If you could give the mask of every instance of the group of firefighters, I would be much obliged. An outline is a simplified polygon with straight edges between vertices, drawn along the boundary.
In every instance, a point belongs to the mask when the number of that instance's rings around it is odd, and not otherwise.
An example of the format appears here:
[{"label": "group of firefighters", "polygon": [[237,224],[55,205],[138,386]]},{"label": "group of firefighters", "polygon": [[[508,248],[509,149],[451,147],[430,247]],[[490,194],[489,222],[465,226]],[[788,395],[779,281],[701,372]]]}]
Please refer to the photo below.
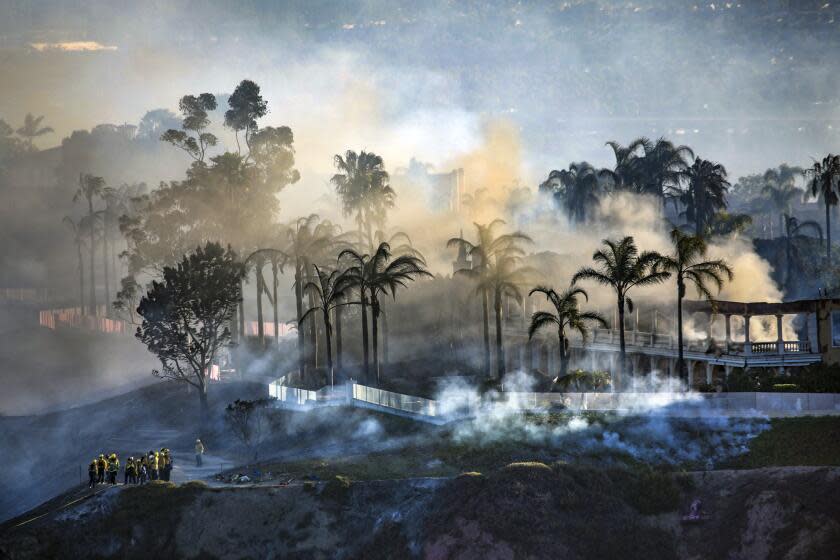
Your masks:
[{"label": "group of firefighters", "polygon": [[[157,480],[170,481],[173,462],[169,449],[163,448],[159,451],[150,451],[141,457],[129,457],[124,468],[124,484],[143,484],[150,480]],[[108,456],[101,454],[89,464],[89,487],[93,488],[97,484],[117,484],[117,478],[120,468],[120,462],[115,452]]]}]

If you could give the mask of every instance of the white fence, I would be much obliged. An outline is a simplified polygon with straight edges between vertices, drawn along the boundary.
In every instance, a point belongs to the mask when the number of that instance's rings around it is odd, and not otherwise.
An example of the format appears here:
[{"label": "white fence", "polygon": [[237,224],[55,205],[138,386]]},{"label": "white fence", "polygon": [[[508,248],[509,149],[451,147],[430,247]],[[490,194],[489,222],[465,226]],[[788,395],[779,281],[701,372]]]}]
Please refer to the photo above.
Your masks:
[{"label": "white fence", "polygon": [[531,411],[559,410],[608,412],[613,411],[637,414],[657,414],[679,417],[690,417],[714,415],[743,416],[767,416],[774,417],[840,415],[840,394],[796,393],[687,393],[683,392],[649,393],[624,392],[616,393],[537,393],[507,392],[498,394],[495,399],[485,400],[469,397],[441,401],[393,392],[353,383],[335,387],[325,387],[317,391],[287,387],[282,379],[269,384],[269,395],[276,398],[277,406],[299,410],[325,406],[347,405],[371,409],[437,424],[475,416],[480,408],[499,406],[512,410]]}]

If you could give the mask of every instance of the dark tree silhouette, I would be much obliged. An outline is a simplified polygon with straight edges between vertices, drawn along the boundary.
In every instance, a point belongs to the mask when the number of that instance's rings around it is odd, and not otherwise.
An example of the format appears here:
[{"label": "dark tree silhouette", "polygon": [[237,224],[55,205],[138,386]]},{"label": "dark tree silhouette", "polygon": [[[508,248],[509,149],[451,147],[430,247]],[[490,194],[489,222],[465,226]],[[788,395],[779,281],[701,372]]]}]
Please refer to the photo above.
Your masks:
[{"label": "dark tree silhouette", "polygon": [[575,274],[572,280],[573,285],[583,279],[589,279],[612,288],[616,294],[619,319],[620,347],[620,375],[617,381],[621,384],[623,375],[626,370],[626,352],[624,323],[625,309],[633,312],[633,301],[629,296],[629,291],[635,287],[661,283],[671,275],[667,272],[661,271],[656,268],[662,257],[658,253],[650,251],[640,253],[633,238],[628,236],[618,241],[607,239],[603,241],[605,248],[594,253],[592,258],[599,265],[599,269],[584,267]]},{"label": "dark tree silhouette", "polygon": [[714,298],[708,287],[708,283],[713,283],[719,292],[722,287],[724,278],[731,280],[733,276],[732,270],[724,260],[701,260],[706,256],[707,246],[702,237],[686,235],[677,228],[671,231],[671,238],[674,248],[674,254],[661,257],[659,265],[663,271],[673,274],[676,279],[677,290],[678,371],[683,380],[688,379],[684,361],[682,307],[682,301],[686,294],[686,285],[690,283],[694,286],[698,293],[714,304]]},{"label": "dark tree silhouette", "polygon": [[589,323],[595,323],[607,327],[606,321],[599,313],[590,311],[584,312],[580,310],[578,299],[579,295],[588,301],[588,295],[585,290],[572,284],[560,294],[553,289],[545,286],[534,287],[529,294],[542,293],[554,308],[554,312],[546,311],[537,311],[532,315],[528,333],[530,340],[542,328],[556,327],[560,353],[560,366],[558,380],[562,379],[567,375],[568,365],[568,340],[566,332],[567,329],[578,332],[585,345],[589,335]]},{"label": "dark tree silhouette", "polygon": [[840,155],[828,154],[821,162],[817,161],[805,173],[810,177],[809,186],[812,195],[823,200],[825,208],[826,257],[826,266],[831,267],[831,221],[830,208],[838,204],[837,184],[840,179]]},{"label": "dark tree silhouette", "polygon": [[209,372],[217,357],[219,350],[230,343],[231,335],[228,325],[242,296],[240,283],[245,273],[244,266],[233,251],[223,249],[218,243],[209,243],[182,258],[176,267],[164,267],[162,281],[153,281],[146,295],[141,298],[137,311],[143,320],[135,335],[160,359],[161,369],[154,372],[157,376],[186,383],[198,388],[203,428],[208,412],[207,392]]}]

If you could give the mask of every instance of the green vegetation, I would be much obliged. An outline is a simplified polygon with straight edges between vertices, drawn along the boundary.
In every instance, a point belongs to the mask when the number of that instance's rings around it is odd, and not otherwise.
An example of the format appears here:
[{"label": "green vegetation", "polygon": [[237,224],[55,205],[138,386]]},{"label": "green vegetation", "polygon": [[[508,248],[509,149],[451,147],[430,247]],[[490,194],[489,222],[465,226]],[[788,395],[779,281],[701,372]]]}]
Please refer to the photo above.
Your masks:
[{"label": "green vegetation", "polygon": [[775,369],[750,369],[745,371],[741,368],[737,368],[732,371],[724,389],[731,392],[750,392],[754,391],[767,392],[796,392],[835,393],[840,392],[840,365],[833,365],[819,363],[799,368],[793,368],[789,375],[779,375]]},{"label": "green vegetation", "polygon": [[775,419],[771,420],[771,429],[764,431],[751,442],[748,453],[729,462],[727,466],[739,468],[755,468],[775,466],[840,466],[840,416],[815,417]]}]

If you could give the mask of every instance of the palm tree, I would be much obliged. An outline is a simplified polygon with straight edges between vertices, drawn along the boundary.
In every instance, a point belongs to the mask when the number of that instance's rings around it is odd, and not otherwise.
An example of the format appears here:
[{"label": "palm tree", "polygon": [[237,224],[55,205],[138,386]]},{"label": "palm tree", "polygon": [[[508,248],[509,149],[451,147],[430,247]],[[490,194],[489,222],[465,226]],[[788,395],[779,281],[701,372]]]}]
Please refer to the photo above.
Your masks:
[{"label": "palm tree", "polygon": [[[321,220],[319,216],[314,214],[296,219],[286,230],[287,243],[284,251],[294,264],[294,284],[296,307],[299,365],[300,374],[304,376],[306,369],[307,356],[303,321],[303,288],[314,260],[333,248],[336,242],[335,238],[339,230],[337,226],[326,220]],[[313,360],[316,355],[316,346],[314,320],[310,320],[310,334]]]},{"label": "palm tree", "polygon": [[88,212],[90,249],[89,278],[90,289],[89,312],[92,315],[96,315],[96,302],[94,269],[95,255],[95,228],[92,226],[95,219],[95,213],[93,207],[94,198],[102,196],[105,186],[105,182],[103,178],[86,174],[80,174],[79,187],[73,198],[74,203],[83,198],[87,201],[88,207]]},{"label": "palm tree", "polygon": [[785,230],[785,216],[791,213],[791,202],[803,193],[800,190],[792,186],[767,183],[760,192],[767,197],[769,206],[778,213],[779,219],[779,234],[784,236]]},{"label": "palm tree", "polygon": [[604,239],[605,249],[596,251],[593,255],[593,260],[600,265],[598,269],[587,267],[582,268],[573,276],[572,284],[576,284],[579,280],[590,279],[613,289],[616,295],[619,320],[620,346],[620,376],[626,371],[626,351],[624,322],[625,310],[633,311],[633,301],[629,296],[629,291],[635,287],[661,283],[671,275],[667,272],[658,270],[657,265],[662,257],[658,253],[650,251],[639,252],[633,237],[627,236],[619,241]]},{"label": "palm tree", "polygon": [[506,223],[502,220],[498,219],[486,224],[475,223],[477,243],[473,243],[462,237],[448,239],[447,248],[465,248],[471,256],[472,262],[472,268],[467,270],[461,270],[456,273],[478,280],[479,284],[477,292],[481,299],[483,319],[484,359],[483,369],[487,377],[491,376],[490,365],[489,310],[489,292],[480,287],[482,280],[488,276],[492,260],[499,254],[514,254],[522,256],[523,252],[519,245],[523,243],[531,243],[532,239],[520,231],[501,235],[495,235],[496,228]]},{"label": "palm tree", "polygon": [[84,218],[74,221],[70,216],[65,216],[62,221],[68,226],[72,233],[73,237],[73,241],[77,248],[77,252],[79,275],[79,305],[80,313],[84,313],[84,268],[82,247],[85,243],[85,231],[86,224]]},{"label": "palm tree", "polygon": [[503,251],[499,251],[494,254],[477,286],[479,293],[493,293],[493,304],[495,323],[496,369],[497,379],[501,380],[505,371],[505,357],[502,333],[502,304],[504,298],[511,298],[521,304],[523,300],[519,287],[530,279],[535,272],[532,268],[520,266],[522,250],[518,247],[511,247]]},{"label": "palm tree", "polygon": [[[251,253],[245,260],[246,267],[249,263],[254,263],[256,282],[257,302],[258,338],[261,347],[265,348],[264,318],[262,300],[262,294],[265,293],[273,307],[273,321],[275,345],[278,341],[279,334],[278,301],[277,302],[278,276],[282,271],[288,256],[284,251],[272,248],[261,248]],[[270,264],[272,272],[272,291],[269,291],[263,275],[263,271],[266,264]]]},{"label": "palm tree", "polygon": [[[368,250],[373,253],[376,247],[383,242],[387,243],[391,248],[392,255],[412,255],[418,257],[425,265],[425,258],[414,246],[408,234],[402,231],[394,231],[389,235],[381,230],[377,230],[374,235],[375,245]],[[383,346],[382,361],[383,365],[387,366],[389,359],[389,329],[387,312],[383,309],[380,301],[380,310],[382,321],[382,338]],[[342,308],[336,309],[336,326],[340,326],[340,319]],[[337,332],[338,341],[340,342],[340,334]]]},{"label": "palm tree", "polygon": [[664,204],[667,196],[678,187],[687,177],[689,166],[688,161],[694,158],[694,153],[687,145],[676,146],[671,142],[663,138],[653,141],[645,137],[639,137],[625,147],[614,141],[606,142],[613,151],[616,162],[613,170],[606,173],[611,176],[617,190],[627,190],[643,194],[652,194],[661,198]]},{"label": "palm tree", "polygon": [[[387,253],[387,259],[371,259],[372,275],[370,286],[370,292],[373,362],[378,383],[380,375],[380,364],[378,348],[378,328],[379,318],[384,315],[382,311],[382,296],[390,296],[395,300],[397,287],[406,287],[406,283],[415,279],[420,276],[433,276],[425,267],[425,262],[420,254],[412,250],[412,253],[399,255],[391,251],[390,246],[387,242],[382,242],[374,255],[383,255]],[[387,333],[383,331],[383,342],[387,340]]]},{"label": "palm tree", "polygon": [[676,278],[677,286],[677,322],[678,344],[678,360],[677,365],[680,376],[684,381],[688,378],[684,363],[682,308],[682,301],[686,293],[686,284],[691,283],[702,296],[714,304],[714,298],[707,285],[710,281],[718,290],[722,289],[724,276],[731,282],[734,273],[724,260],[701,260],[705,257],[707,250],[707,244],[701,236],[689,236],[676,228],[671,231],[671,239],[674,246],[674,254],[660,257],[659,266],[662,271],[673,274]]},{"label": "palm tree", "polygon": [[54,132],[53,128],[48,126],[42,127],[41,126],[44,116],[35,117],[30,113],[25,114],[24,124],[16,130],[17,135],[22,137],[27,148],[31,150],[34,146],[33,143],[36,138],[46,134]]},{"label": "palm tree", "polygon": [[577,331],[580,335],[584,344],[587,342],[589,333],[588,323],[598,323],[606,328],[607,324],[604,318],[596,312],[582,312],[579,307],[577,296],[581,296],[588,301],[588,295],[585,290],[572,284],[560,294],[550,287],[538,286],[530,291],[529,296],[538,293],[544,294],[546,298],[554,307],[555,312],[537,311],[532,315],[528,333],[530,340],[540,329],[551,326],[556,327],[560,351],[560,372],[557,379],[563,379],[567,374],[568,362],[566,329]]},{"label": "palm tree", "polygon": [[569,164],[568,170],[552,170],[545,181],[539,187],[540,191],[550,193],[565,210],[570,220],[580,223],[585,221],[592,208],[598,205],[602,191],[602,184],[601,177],[605,175],[611,175],[612,172],[598,171],[587,162]]},{"label": "palm tree", "polygon": [[703,159],[697,158],[687,171],[688,185],[687,189],[681,193],[680,200],[685,206],[684,214],[687,219],[695,224],[695,235],[700,236],[706,235],[708,227],[712,222],[717,211],[725,209],[727,205],[726,196],[730,184],[727,179],[727,171],[723,165]]},{"label": "palm tree", "polygon": [[838,204],[837,182],[840,177],[840,155],[828,154],[821,162],[815,161],[811,168],[806,171],[807,175],[811,177],[809,184],[810,189],[813,196],[822,198],[825,206],[826,260],[827,267],[831,267],[831,236],[830,207]]},{"label": "palm tree", "polygon": [[785,288],[787,292],[791,289],[794,261],[800,262],[798,247],[796,242],[804,239],[808,237],[804,233],[807,229],[816,233],[819,239],[820,246],[822,243],[822,229],[817,222],[810,220],[801,222],[796,218],[785,214],[784,219],[785,229],[786,269]]},{"label": "palm tree", "polygon": [[[399,286],[405,287],[407,283],[419,276],[432,276],[424,267],[422,259],[413,255],[403,255],[393,258],[389,244],[382,242],[373,255],[361,254],[352,248],[344,249],[338,256],[339,261],[345,260],[349,263],[342,276],[342,284],[359,292],[361,308],[364,369],[366,378],[370,378],[370,362],[369,345],[372,346],[374,367],[378,384],[380,374],[378,354],[378,321],[381,310],[380,303],[380,296],[390,294],[393,298]],[[367,309],[369,305],[371,309],[371,341],[369,341],[367,321]]]},{"label": "palm tree", "polygon": [[374,153],[363,151],[359,153],[349,150],[343,155],[336,155],[333,160],[339,172],[332,177],[331,181],[342,202],[344,215],[354,215],[358,228],[360,246],[373,246],[372,236],[374,227],[384,227],[387,210],[394,206],[395,193],[388,183],[389,176],[384,167],[383,159]]},{"label": "palm tree", "polygon": [[317,310],[321,311],[325,329],[326,355],[331,387],[334,386],[334,372],[332,356],[332,328],[331,313],[338,309],[341,305],[345,305],[345,298],[351,286],[349,282],[344,279],[342,271],[338,270],[327,271],[320,269],[317,265],[313,265],[316,274],[317,282],[311,281],[304,286],[304,292],[315,294],[316,305],[308,309],[303,318]]}]

